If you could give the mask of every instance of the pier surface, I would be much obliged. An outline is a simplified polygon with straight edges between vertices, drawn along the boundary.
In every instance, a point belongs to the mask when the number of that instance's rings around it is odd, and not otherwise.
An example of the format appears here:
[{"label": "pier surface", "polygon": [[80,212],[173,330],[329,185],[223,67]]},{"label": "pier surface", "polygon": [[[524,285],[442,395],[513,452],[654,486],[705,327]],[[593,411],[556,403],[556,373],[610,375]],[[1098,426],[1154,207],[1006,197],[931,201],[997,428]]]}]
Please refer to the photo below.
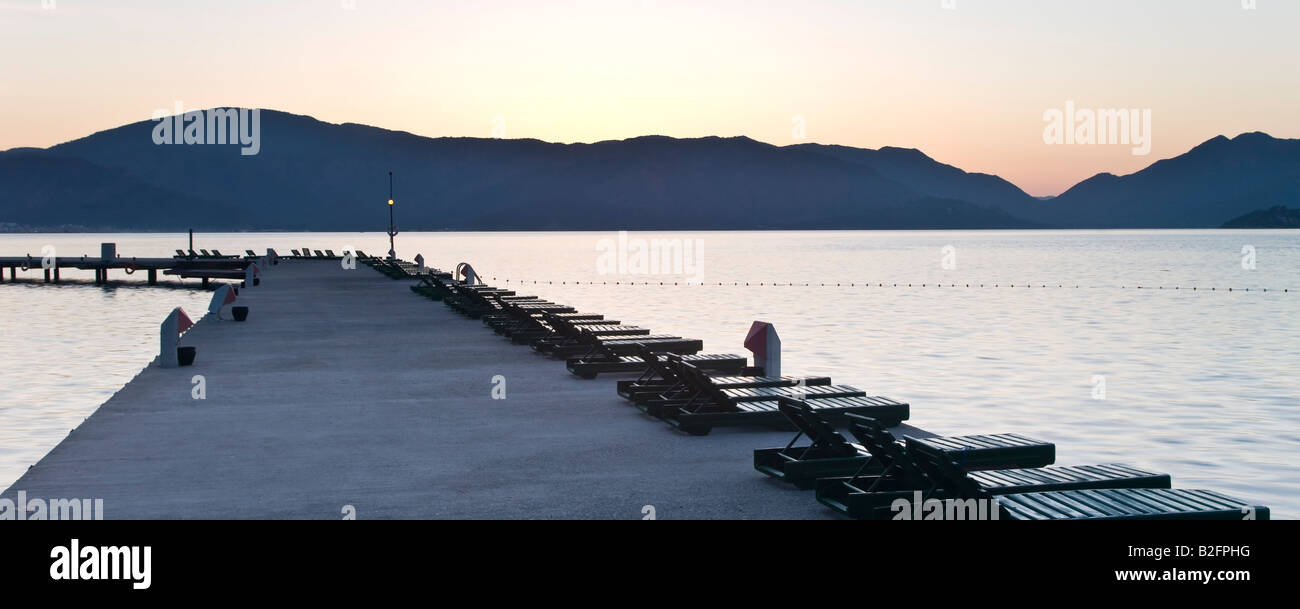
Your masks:
[{"label": "pier surface", "polygon": [[[478,321],[464,318],[364,266],[344,271],[338,262],[288,261],[268,270],[260,287],[241,291],[240,303],[251,308],[244,323],[204,318],[181,339],[199,351],[194,366],[166,369],[150,364],[2,495],[13,500],[20,489],[30,498],[103,498],[105,518],[342,518],[343,506],[354,506],[357,518],[643,518],[643,506],[653,506],[656,518],[832,518],[811,494],[768,478],[752,469],[752,449],[786,444],[791,432],[718,428],[706,437],[689,437],[643,414],[616,395],[613,376],[584,381],[569,374],[563,364],[501,338]],[[492,400],[493,376],[505,377],[506,399]],[[206,400],[192,399],[195,374],[205,377]],[[710,345],[712,351],[738,351],[734,345]]]}]

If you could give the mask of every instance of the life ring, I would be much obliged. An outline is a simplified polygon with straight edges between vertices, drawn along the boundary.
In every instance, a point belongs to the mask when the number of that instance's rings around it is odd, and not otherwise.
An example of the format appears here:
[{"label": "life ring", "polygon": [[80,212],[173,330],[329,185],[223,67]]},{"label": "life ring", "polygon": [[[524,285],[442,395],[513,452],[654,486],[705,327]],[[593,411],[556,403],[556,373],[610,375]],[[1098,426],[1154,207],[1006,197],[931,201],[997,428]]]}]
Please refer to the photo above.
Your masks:
[{"label": "life ring", "polygon": [[21,270],[25,272],[31,268],[31,257],[32,256],[28,255],[25,261],[21,265]]},{"label": "life ring", "polygon": [[134,273],[136,269],[136,265],[134,261],[128,263],[124,266],[125,272],[129,275]]}]

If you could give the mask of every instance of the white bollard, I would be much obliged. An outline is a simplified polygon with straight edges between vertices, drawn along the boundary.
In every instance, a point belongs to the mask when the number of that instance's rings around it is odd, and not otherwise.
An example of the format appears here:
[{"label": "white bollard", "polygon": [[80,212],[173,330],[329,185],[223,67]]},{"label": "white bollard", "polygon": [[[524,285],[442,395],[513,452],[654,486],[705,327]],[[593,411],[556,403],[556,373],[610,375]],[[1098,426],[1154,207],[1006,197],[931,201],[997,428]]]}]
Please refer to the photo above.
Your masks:
[{"label": "white bollard", "polygon": [[772,324],[754,320],[744,342],[744,347],[754,353],[754,365],[763,369],[763,376],[781,376],[780,354],[781,348],[780,340]]},{"label": "white bollard", "polygon": [[160,366],[166,368],[174,368],[179,366],[177,349],[179,336],[193,326],[193,322],[181,308],[177,307],[165,318],[160,327]]},{"label": "white bollard", "polygon": [[215,315],[220,319],[220,311],[225,305],[233,303],[237,298],[233,290],[229,284],[223,284],[215,290],[211,301],[208,308],[209,313]]}]

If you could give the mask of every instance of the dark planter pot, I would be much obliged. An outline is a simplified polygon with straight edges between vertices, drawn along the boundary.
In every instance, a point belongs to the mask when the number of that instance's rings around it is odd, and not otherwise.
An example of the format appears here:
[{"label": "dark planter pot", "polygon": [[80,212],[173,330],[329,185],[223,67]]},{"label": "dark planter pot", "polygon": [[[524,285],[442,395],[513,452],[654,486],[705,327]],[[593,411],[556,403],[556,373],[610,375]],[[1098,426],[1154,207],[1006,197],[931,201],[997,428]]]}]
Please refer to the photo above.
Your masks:
[{"label": "dark planter pot", "polygon": [[177,353],[180,366],[189,366],[193,364],[196,356],[196,347],[192,346],[181,346],[177,348]]},{"label": "dark planter pot", "polygon": [[231,310],[234,320],[238,322],[242,322],[246,320],[248,315],[249,310],[247,306],[233,306]]}]

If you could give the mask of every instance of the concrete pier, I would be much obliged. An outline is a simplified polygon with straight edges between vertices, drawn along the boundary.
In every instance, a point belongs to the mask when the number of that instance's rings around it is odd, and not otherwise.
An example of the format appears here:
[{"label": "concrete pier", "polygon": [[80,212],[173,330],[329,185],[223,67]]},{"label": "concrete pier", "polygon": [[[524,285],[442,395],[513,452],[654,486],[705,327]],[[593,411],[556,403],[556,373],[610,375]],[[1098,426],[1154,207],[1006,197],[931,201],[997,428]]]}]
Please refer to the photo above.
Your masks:
[{"label": "concrete pier", "polygon": [[[764,476],[752,469],[752,449],[785,444],[792,433],[720,427],[707,437],[690,437],[646,416],[615,394],[614,377],[585,382],[565,372],[564,365],[502,339],[480,323],[457,315],[364,266],[344,271],[338,262],[296,261],[274,267],[259,287],[241,290],[239,304],[250,307],[248,321],[240,323],[204,317],[180,342],[198,348],[195,366],[169,369],[149,365],[3,494],[8,497],[103,498],[105,518],[342,518],[344,506],[354,506],[357,518],[644,518],[643,506],[652,506],[656,518],[833,518],[812,496]],[[494,377],[504,377],[506,399],[493,399]],[[709,345],[711,351],[741,352],[739,336],[735,345]],[[196,375],[202,375],[206,399],[194,399]]]}]

